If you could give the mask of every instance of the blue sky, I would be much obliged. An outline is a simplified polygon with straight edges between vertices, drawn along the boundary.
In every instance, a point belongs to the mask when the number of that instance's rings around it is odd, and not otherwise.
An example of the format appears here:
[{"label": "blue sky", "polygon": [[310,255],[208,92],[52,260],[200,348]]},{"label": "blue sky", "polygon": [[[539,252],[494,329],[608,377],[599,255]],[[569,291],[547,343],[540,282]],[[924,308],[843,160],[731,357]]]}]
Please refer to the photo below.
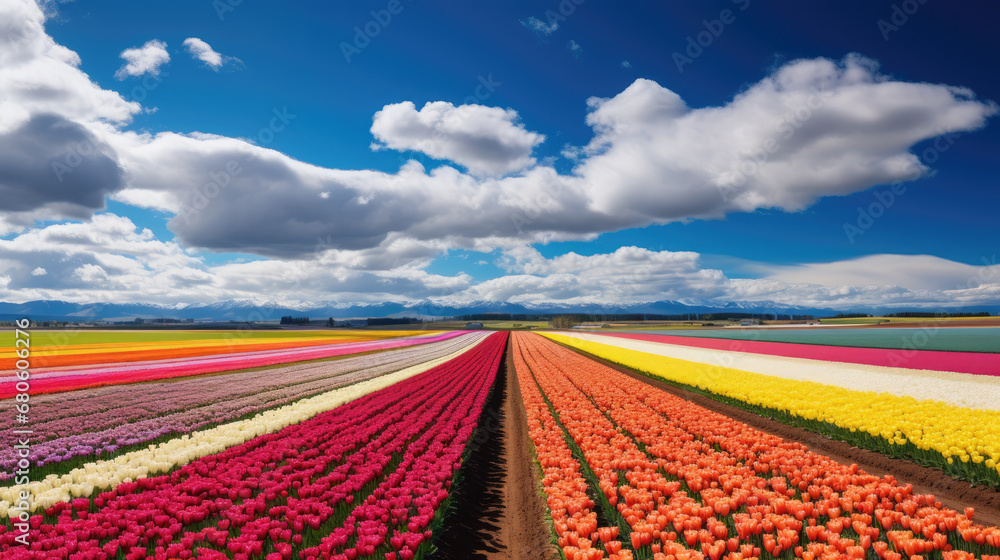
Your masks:
[{"label": "blue sky", "polygon": [[[30,0],[3,0],[0,4],[25,29],[41,26],[42,37],[23,32],[1,47],[22,66],[5,66],[8,85],[38,74],[28,69],[57,57],[65,65],[36,87],[59,92],[59,103],[15,95],[0,134],[40,134],[39,115],[58,114],[58,131],[75,122],[83,139],[101,146],[102,157],[88,162],[53,186],[42,171],[65,159],[67,140],[50,133],[51,151],[24,165],[37,174],[0,162],[0,188],[40,196],[34,205],[2,207],[0,299],[118,300],[187,303],[242,297],[288,301],[541,301],[763,300],[806,306],[995,304],[1000,296],[996,234],[998,130],[993,118],[1000,89],[996,68],[1000,40],[987,27],[1000,7],[958,8],[942,2],[842,2],[826,5],[746,0],[687,3],[567,1],[460,4],[412,0],[274,5],[226,0],[176,3],[76,2],[38,7]],[[708,201],[728,176],[713,169],[738,169],[778,117],[786,118],[817,88],[830,95],[748,179],[733,200]],[[241,170],[227,189],[191,222],[177,217],[226,161],[241,161]],[[558,191],[552,209],[531,215],[530,200]],[[90,168],[109,162],[119,170],[92,180]],[[208,62],[192,55],[192,39],[209,47]],[[127,71],[128,49],[135,49],[136,66]],[[104,202],[80,202],[85,190]],[[858,212],[875,208],[870,224]]]}]

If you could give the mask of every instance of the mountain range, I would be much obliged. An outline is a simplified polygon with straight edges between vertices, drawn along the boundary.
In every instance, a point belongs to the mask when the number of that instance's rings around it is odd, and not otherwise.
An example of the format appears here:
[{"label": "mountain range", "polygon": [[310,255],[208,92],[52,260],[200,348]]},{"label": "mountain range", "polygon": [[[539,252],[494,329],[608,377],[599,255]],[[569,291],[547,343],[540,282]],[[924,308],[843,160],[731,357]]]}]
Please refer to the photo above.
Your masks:
[{"label": "mountain range", "polygon": [[[413,317],[431,319],[488,313],[503,313],[533,315],[548,315],[570,313],[601,314],[692,314],[729,312],[738,313],[772,313],[794,315],[832,316],[841,313],[869,313],[874,315],[906,311],[933,311],[921,308],[860,308],[842,309],[799,307],[767,301],[737,301],[727,302],[705,301],[656,301],[607,305],[589,304],[540,303],[524,304],[499,301],[479,301],[458,305],[440,305],[429,301],[415,302],[387,302],[364,304],[348,304],[333,302],[279,304],[273,301],[229,300],[206,304],[180,304],[173,306],[137,303],[101,303],[87,304],[48,300],[19,303],[0,302],[0,320],[8,321],[28,316],[35,321],[127,321],[141,318],[145,320],[159,318],[201,321],[275,321],[284,316],[323,318]],[[1000,313],[1000,305],[948,309],[943,311],[956,312],[962,311]]]}]

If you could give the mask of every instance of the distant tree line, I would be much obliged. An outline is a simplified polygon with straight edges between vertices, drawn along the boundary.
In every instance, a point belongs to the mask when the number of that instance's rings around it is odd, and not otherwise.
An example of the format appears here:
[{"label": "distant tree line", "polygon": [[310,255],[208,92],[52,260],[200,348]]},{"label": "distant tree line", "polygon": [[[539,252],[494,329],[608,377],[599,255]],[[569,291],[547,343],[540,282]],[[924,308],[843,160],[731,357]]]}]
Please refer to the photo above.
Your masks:
[{"label": "distant tree line", "polygon": [[308,325],[310,321],[309,317],[282,316],[280,320],[280,324],[285,325]]},{"label": "distant tree line", "polygon": [[524,318],[532,316],[526,315],[520,315],[505,313],[481,313],[477,314],[469,314],[457,316],[453,319],[469,322],[476,321],[498,321],[521,320],[529,320]]},{"label": "distant tree line", "polygon": [[717,313],[657,314],[651,313],[597,313],[539,314],[535,315],[523,314],[493,313],[468,314],[455,317],[454,320],[474,321],[552,321],[558,318],[568,317],[579,323],[586,322],[631,322],[654,321],[703,321],[735,319],[800,320],[814,320],[814,315],[734,312],[719,312]]},{"label": "distant tree line", "polygon": [[418,318],[405,317],[399,318],[368,318],[367,321],[369,326],[400,325],[417,324],[421,324],[422,320]]},{"label": "distant tree line", "polygon": [[946,318],[950,317],[954,318],[971,317],[987,317],[991,316],[989,312],[984,311],[980,312],[900,312],[885,315],[885,317],[906,318]]}]

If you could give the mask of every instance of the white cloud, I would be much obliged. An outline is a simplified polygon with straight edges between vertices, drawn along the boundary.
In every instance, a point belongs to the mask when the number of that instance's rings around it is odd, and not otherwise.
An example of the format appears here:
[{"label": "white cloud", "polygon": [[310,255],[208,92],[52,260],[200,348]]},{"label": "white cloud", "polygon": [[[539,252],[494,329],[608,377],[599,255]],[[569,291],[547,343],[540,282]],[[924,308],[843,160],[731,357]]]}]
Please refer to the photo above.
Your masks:
[{"label": "white cloud", "polygon": [[170,56],[166,49],[167,43],[155,39],[149,41],[142,46],[126,49],[120,53],[119,57],[126,61],[115,74],[115,78],[119,80],[148,74],[152,76],[158,76],[161,66],[169,62]]},{"label": "white cloud", "polygon": [[[181,242],[192,247],[290,257],[309,256],[321,238],[338,250],[378,250],[387,239],[408,239],[426,246],[459,247],[485,251],[532,242],[592,238],[596,233],[773,207],[797,212],[822,197],[859,191],[881,183],[910,179],[927,171],[908,150],[917,142],[951,131],[974,130],[997,110],[994,104],[977,101],[967,89],[893,81],[877,74],[871,61],[852,56],[839,63],[825,59],[792,61],[720,107],[690,108],[677,95],[649,80],[638,80],[613,99],[590,99],[587,120],[596,133],[588,146],[563,150],[579,158],[572,174],[559,174],[550,161],[536,162],[531,152],[545,137],[522,127],[512,109],[433,102],[418,110],[410,101],[387,106],[373,118],[372,134],[388,148],[419,151],[467,167],[469,174],[444,165],[429,172],[413,161],[396,172],[329,169],[310,165],[241,140],[200,133],[137,134],[121,128],[141,106],[125,103],[115,94],[105,94],[61,54],[57,61],[51,41],[28,33],[12,48],[24,69],[18,84],[0,82],[0,92],[17,99],[3,115],[19,114],[21,124],[38,113],[53,112],[86,128],[105,149],[100,151],[124,171],[124,184],[91,181],[80,192],[108,191],[107,196],[180,215],[169,223]],[[60,83],[60,101],[37,101],[38,96],[17,95],[34,81]],[[37,208],[3,216],[2,231],[17,231],[44,210]],[[81,218],[99,207],[89,204],[72,210],[52,206],[54,216]],[[222,176],[231,162],[243,170],[219,187],[212,178]],[[26,173],[15,165],[0,174],[0,185]],[[278,109],[260,116],[263,125],[286,111]],[[31,21],[40,26],[45,19],[39,10]]]},{"label": "white cloud", "polygon": [[375,138],[391,149],[419,151],[433,158],[453,161],[468,168],[474,175],[500,175],[520,171],[535,164],[535,159],[531,157],[532,150],[546,138],[542,135],[527,130],[517,121],[518,116],[516,111],[470,104],[458,106],[439,101],[425,104],[418,112],[411,101],[388,105],[374,115],[371,131]]},{"label": "white cloud", "polygon": [[970,265],[933,257],[900,255],[879,255],[863,259],[780,268],[773,276],[757,279],[729,279],[722,271],[702,267],[699,254],[691,252],[653,251],[635,247],[622,247],[612,253],[583,256],[573,253],[547,258],[529,246],[505,250],[501,263],[507,274],[472,286],[451,296],[438,299],[440,303],[459,304],[482,300],[495,300],[534,304],[554,302],[569,304],[613,305],[624,302],[679,301],[693,305],[721,306],[733,301],[745,301],[792,306],[842,309],[881,306],[945,307],[950,306],[995,304],[1000,293],[1000,269],[994,255],[979,265]]},{"label": "white cloud", "polygon": [[721,271],[701,268],[698,263],[699,254],[691,252],[653,251],[635,247],[622,247],[612,253],[583,256],[572,252],[552,258],[545,258],[536,249],[529,247],[518,247],[506,250],[500,264],[507,274],[501,277],[485,281],[456,296],[460,300],[495,300],[525,303],[538,303],[556,301],[567,303],[609,303],[666,300],[697,299],[702,300],[724,296],[727,280]]},{"label": "white cloud", "polygon": [[632,68],[632,64],[627,60],[623,60],[622,62],[621,60],[620,66],[625,69],[629,69]]},{"label": "white cloud", "polygon": [[843,261],[789,266],[770,266],[769,278],[787,283],[796,283],[832,286],[899,286],[911,290],[942,290],[975,288],[991,279],[1000,282],[1000,266],[987,260],[983,265],[968,265],[929,255],[902,255],[880,254]]},{"label": "white cloud", "polygon": [[217,52],[207,43],[199,38],[186,38],[183,44],[194,59],[202,61],[210,68],[217,72],[222,66],[231,61],[239,63],[239,59],[221,54]]},{"label": "white cloud", "polygon": [[591,98],[588,122],[596,131],[595,139],[585,148],[592,155],[575,168],[593,208],[602,213],[630,217],[637,222],[665,222],[695,218],[719,218],[728,213],[770,208],[799,212],[822,197],[851,194],[875,185],[915,179],[930,171],[909,149],[919,141],[949,132],[978,129],[996,112],[996,104],[977,101],[969,90],[939,85],[893,81],[876,73],[874,61],[851,55],[839,63],[825,59],[795,61],[787,64],[720,107],[689,108],[677,94],[643,78],[612,99]]},{"label": "white cloud", "polygon": [[555,32],[559,28],[557,20],[550,23],[547,23],[536,17],[532,16],[520,22],[523,26],[540,35],[548,36]]},{"label": "white cloud", "polygon": [[197,38],[188,38],[182,43],[188,50],[192,57],[203,62],[212,69],[217,71],[223,64],[223,59],[222,55],[212,49],[210,45],[202,40]]},{"label": "white cloud", "polygon": [[[424,301],[440,306],[499,300],[530,304],[554,303],[603,305],[670,300],[699,305],[723,305],[730,301],[750,301],[829,308],[894,305],[937,308],[943,304],[971,306],[994,303],[1000,295],[1000,268],[994,258],[976,266],[920,256],[884,255],[863,262],[847,261],[795,267],[815,271],[815,276],[781,278],[784,270],[762,279],[731,279],[719,270],[702,267],[698,253],[661,251],[625,246],[609,254],[581,255],[570,253],[547,258],[531,247],[512,247],[504,251],[498,264],[506,271],[503,276],[477,283],[464,272],[449,277],[425,271],[442,248],[398,238],[386,241],[378,250],[325,250],[309,260],[284,261],[270,260],[237,261],[211,266],[176,243],[160,241],[149,229],[140,229],[128,218],[101,212],[89,222],[48,225],[0,242],[0,269],[5,271],[0,287],[0,301],[57,300],[83,302],[207,303],[231,299],[268,299],[280,303],[336,301],[344,303],[393,301],[414,303]],[[909,275],[929,273],[936,269],[951,271],[937,286],[926,286]],[[887,283],[859,285],[854,277],[823,276],[842,269]]]},{"label": "white cloud", "polygon": [[577,58],[579,57],[583,50],[581,45],[580,45],[574,40],[570,40],[567,44],[567,48],[570,50],[572,55]]},{"label": "white cloud", "polygon": [[452,293],[467,288],[471,279],[467,275],[441,276],[423,271],[431,260],[422,249],[404,241],[389,242],[382,252],[328,252],[310,261],[287,262],[264,260],[209,266],[174,242],[160,241],[149,229],[140,229],[128,218],[101,212],[88,222],[57,224],[35,229],[7,240],[0,239],[0,270],[4,270],[5,281],[0,287],[0,301],[58,300],[80,302],[206,303],[229,299],[259,299],[263,296],[279,302],[336,300],[353,302],[410,301]]},{"label": "white cloud", "polygon": [[44,30],[45,14],[39,6],[30,0],[0,2],[0,71],[0,135],[25,123],[34,115],[45,113],[58,114],[75,121],[126,124],[141,109],[138,103],[125,101],[116,92],[102,89],[77,67],[81,60],[76,53],[56,43]]}]

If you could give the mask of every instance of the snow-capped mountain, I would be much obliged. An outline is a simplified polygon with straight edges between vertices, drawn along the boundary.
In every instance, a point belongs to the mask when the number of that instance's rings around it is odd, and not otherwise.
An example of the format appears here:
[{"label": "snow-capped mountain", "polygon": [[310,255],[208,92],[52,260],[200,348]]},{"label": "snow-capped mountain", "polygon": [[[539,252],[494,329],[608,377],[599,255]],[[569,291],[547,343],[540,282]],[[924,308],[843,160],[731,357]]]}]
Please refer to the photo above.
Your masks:
[{"label": "snow-capped mountain", "polygon": [[[430,301],[408,302],[349,303],[333,301],[315,302],[278,302],[270,300],[235,299],[206,304],[179,304],[170,306],[135,303],[101,303],[85,304],[60,301],[34,301],[22,303],[0,303],[0,320],[10,320],[26,316],[38,321],[51,320],[67,321],[152,319],[161,318],[225,321],[273,321],[288,315],[313,318],[414,317],[429,319],[489,313],[505,313],[523,315],[548,315],[570,313],[595,314],[646,314],[671,315],[734,312],[796,315],[831,316],[839,313],[854,312],[878,314],[902,311],[927,310],[911,308],[890,308],[836,309],[797,307],[770,301],[661,301],[606,304],[587,303],[571,304],[562,302],[516,303],[497,301],[478,301],[450,304],[443,304]],[[995,314],[1000,311],[1000,305],[971,308],[951,308],[947,311],[988,311]]]}]

